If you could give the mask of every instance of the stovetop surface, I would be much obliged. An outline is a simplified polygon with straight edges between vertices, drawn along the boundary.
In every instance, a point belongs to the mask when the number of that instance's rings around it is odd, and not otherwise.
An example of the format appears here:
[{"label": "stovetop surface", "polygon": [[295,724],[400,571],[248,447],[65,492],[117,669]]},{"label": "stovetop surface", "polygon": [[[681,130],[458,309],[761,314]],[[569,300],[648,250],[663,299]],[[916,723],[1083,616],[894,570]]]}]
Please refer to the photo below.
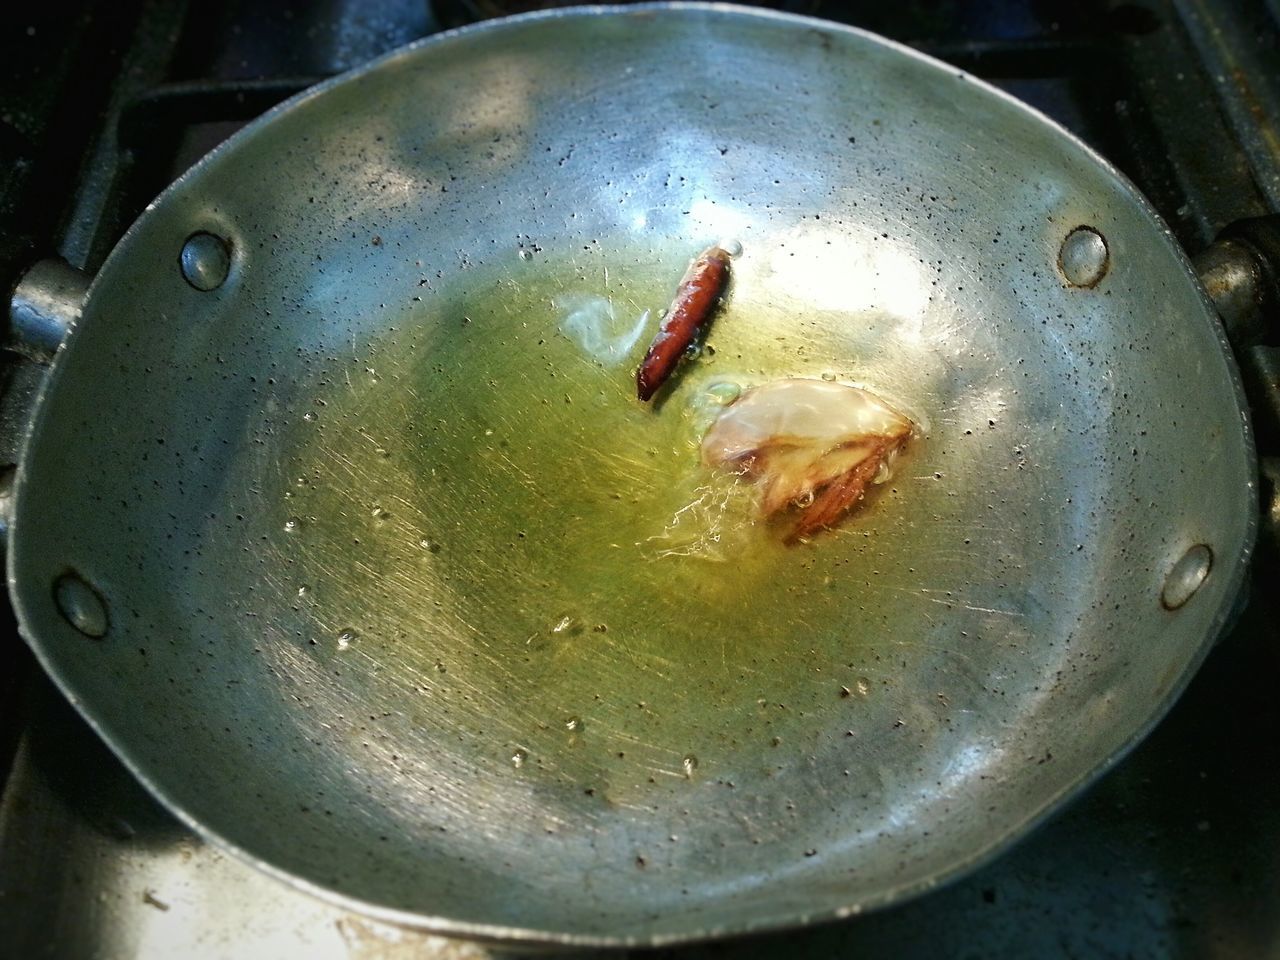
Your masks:
[{"label": "stovetop surface", "polygon": [[[751,955],[942,957],[1280,957],[1280,781],[1270,768],[1280,730],[1274,677],[1280,664],[1275,548],[1267,546],[1254,566],[1252,598],[1177,706],[1151,737],[1070,808],[1008,853],[968,878],[898,908],[814,930],[667,952],[686,956]],[[503,0],[390,0],[374,5],[342,0],[274,5],[126,1],[32,8],[0,36],[0,270],[10,283],[33,258],[57,254],[91,273],[144,205],[186,167],[253,116],[307,85],[437,29],[528,7]],[[73,958],[450,957],[486,954],[479,946],[391,928],[300,894],[204,844],[152,801],[38,671],[6,614],[2,653],[13,666],[0,681],[0,956]],[[843,2],[785,0],[776,6],[881,31],[983,76],[1059,120],[1129,173],[1192,253],[1231,220],[1280,210],[1278,5],[1261,0],[1145,2]],[[0,422],[0,460],[15,458],[19,429]],[[30,382],[39,372],[10,365],[5,390]],[[1264,454],[1272,441],[1268,411],[1257,411]]]}]

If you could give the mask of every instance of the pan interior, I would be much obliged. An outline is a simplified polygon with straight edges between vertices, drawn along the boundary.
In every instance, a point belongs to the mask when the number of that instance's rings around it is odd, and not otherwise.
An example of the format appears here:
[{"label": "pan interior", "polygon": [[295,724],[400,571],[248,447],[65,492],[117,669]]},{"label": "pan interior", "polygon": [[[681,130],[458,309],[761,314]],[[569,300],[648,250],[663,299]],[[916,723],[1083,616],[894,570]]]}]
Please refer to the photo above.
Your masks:
[{"label": "pan interior", "polygon": [[[865,35],[793,18],[695,7],[530,18],[455,35],[400,54],[286,109],[207,160],[145,215],[99,276],[81,328],[57,365],[20,474],[10,564],[23,629],[48,668],[133,769],[184,816],[264,865],[331,892],[455,930],[651,940],[776,924],[881,903],[926,886],[1001,844],[1134,741],[1198,663],[1235,585],[1251,536],[1251,453],[1228,356],[1180,254],[1136,194],[1075,141],[991,90]],[[696,449],[714,391],[789,375],[863,384],[902,406],[923,428],[892,477],[847,524],[803,547],[785,548],[732,501],[724,518]],[[632,373],[690,256],[721,238],[740,242],[731,295],[708,340],[653,409],[635,402]],[[223,287],[203,293],[183,282],[178,255],[186,236],[203,229],[230,242],[232,271]],[[1063,240],[1082,223],[1106,238],[1108,271],[1095,288],[1070,287],[1056,266]],[[70,572],[93,586],[111,621],[103,640],[82,637],[59,615],[53,584]],[[1206,585],[1178,612],[1160,607],[1163,577],[1185,550],[1204,542],[1216,558]]]}]

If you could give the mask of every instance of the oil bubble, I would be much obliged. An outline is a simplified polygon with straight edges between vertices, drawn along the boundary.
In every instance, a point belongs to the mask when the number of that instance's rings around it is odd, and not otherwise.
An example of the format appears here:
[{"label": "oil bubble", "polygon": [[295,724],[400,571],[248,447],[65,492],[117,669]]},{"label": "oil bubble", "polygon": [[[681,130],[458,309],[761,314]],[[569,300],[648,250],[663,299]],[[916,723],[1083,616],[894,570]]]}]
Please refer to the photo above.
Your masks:
[{"label": "oil bubble", "polygon": [[575,715],[567,718],[564,723],[565,728],[572,732],[581,732],[583,729],[583,720],[579,717]]},{"label": "oil bubble", "polygon": [[286,532],[295,532],[301,527],[301,520],[297,517],[291,517],[286,520],[283,527]]},{"label": "oil bubble", "polygon": [[738,399],[742,392],[741,385],[731,381],[720,381],[707,386],[705,392],[710,398],[721,405],[729,405]]},{"label": "oil bubble", "polygon": [[516,748],[513,752],[510,758],[512,765],[518,769],[524,765],[528,758],[528,752],[522,748]]}]

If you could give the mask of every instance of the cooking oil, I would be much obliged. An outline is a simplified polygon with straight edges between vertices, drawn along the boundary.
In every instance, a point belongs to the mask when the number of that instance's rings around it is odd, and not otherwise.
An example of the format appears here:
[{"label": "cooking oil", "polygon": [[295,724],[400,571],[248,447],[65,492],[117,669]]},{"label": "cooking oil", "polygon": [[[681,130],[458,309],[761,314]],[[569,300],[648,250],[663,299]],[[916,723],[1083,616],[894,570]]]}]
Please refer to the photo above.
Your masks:
[{"label": "cooking oil", "polygon": [[[258,481],[266,502],[288,503],[308,521],[276,521],[291,534],[272,540],[294,584],[304,578],[314,592],[306,630],[362,638],[342,674],[352,697],[396,677],[429,677],[442,728],[456,724],[472,750],[499,755],[517,737],[541,758],[536,770],[578,783],[608,780],[615,799],[725,765],[770,745],[782,727],[808,728],[787,742],[809,743],[850,721],[818,719],[841,706],[834,672],[886,632],[882,604],[866,602],[864,557],[878,553],[876,523],[902,515],[896,491],[876,490],[860,514],[806,546],[786,547],[777,530],[757,517],[751,486],[701,463],[699,441],[714,416],[748,387],[782,376],[819,376],[834,366],[831,355],[790,351],[775,333],[795,320],[760,304],[746,311],[733,294],[711,328],[718,356],[687,359],[651,405],[636,400],[634,372],[684,266],[667,262],[605,270],[518,260],[499,271],[472,270],[465,289],[419,303],[381,342],[353,343],[350,355],[330,358],[325,391],[303,403],[277,469]],[[552,716],[572,716],[580,747],[570,752],[546,729]],[[755,705],[761,696],[793,706],[762,723]],[[523,747],[506,764],[531,772]],[[314,402],[324,400],[325,418],[312,418]],[[376,366],[378,378],[353,376]]]}]

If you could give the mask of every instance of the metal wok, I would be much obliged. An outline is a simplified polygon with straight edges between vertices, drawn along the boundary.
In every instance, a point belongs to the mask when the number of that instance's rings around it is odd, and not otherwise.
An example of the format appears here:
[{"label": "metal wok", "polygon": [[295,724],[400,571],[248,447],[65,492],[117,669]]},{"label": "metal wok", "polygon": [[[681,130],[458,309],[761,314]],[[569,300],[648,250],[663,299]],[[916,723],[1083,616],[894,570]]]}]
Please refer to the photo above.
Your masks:
[{"label": "metal wok", "polygon": [[[50,375],[15,482],[7,569],[22,630],[48,672],[136,775],[194,829],[271,873],[384,918],[469,936],[566,943],[664,943],[847,916],[918,893],[994,855],[1124,754],[1166,711],[1210,647],[1238,591],[1255,530],[1255,461],[1235,369],[1218,324],[1185,258],[1147,204],[1108,163],[1040,115],[957,71],[864,33],[802,18],[698,5],[578,10],[494,23],[430,39],[287,102],[208,157],[151,206],[110,257]],[[912,411],[925,428],[889,485],[837,530],[797,549],[747,536],[727,556],[677,556],[651,547],[698,472],[690,411],[710,383],[821,375],[868,385]],[[730,303],[657,411],[634,401],[631,373],[688,257],[723,237],[742,242]]]}]

